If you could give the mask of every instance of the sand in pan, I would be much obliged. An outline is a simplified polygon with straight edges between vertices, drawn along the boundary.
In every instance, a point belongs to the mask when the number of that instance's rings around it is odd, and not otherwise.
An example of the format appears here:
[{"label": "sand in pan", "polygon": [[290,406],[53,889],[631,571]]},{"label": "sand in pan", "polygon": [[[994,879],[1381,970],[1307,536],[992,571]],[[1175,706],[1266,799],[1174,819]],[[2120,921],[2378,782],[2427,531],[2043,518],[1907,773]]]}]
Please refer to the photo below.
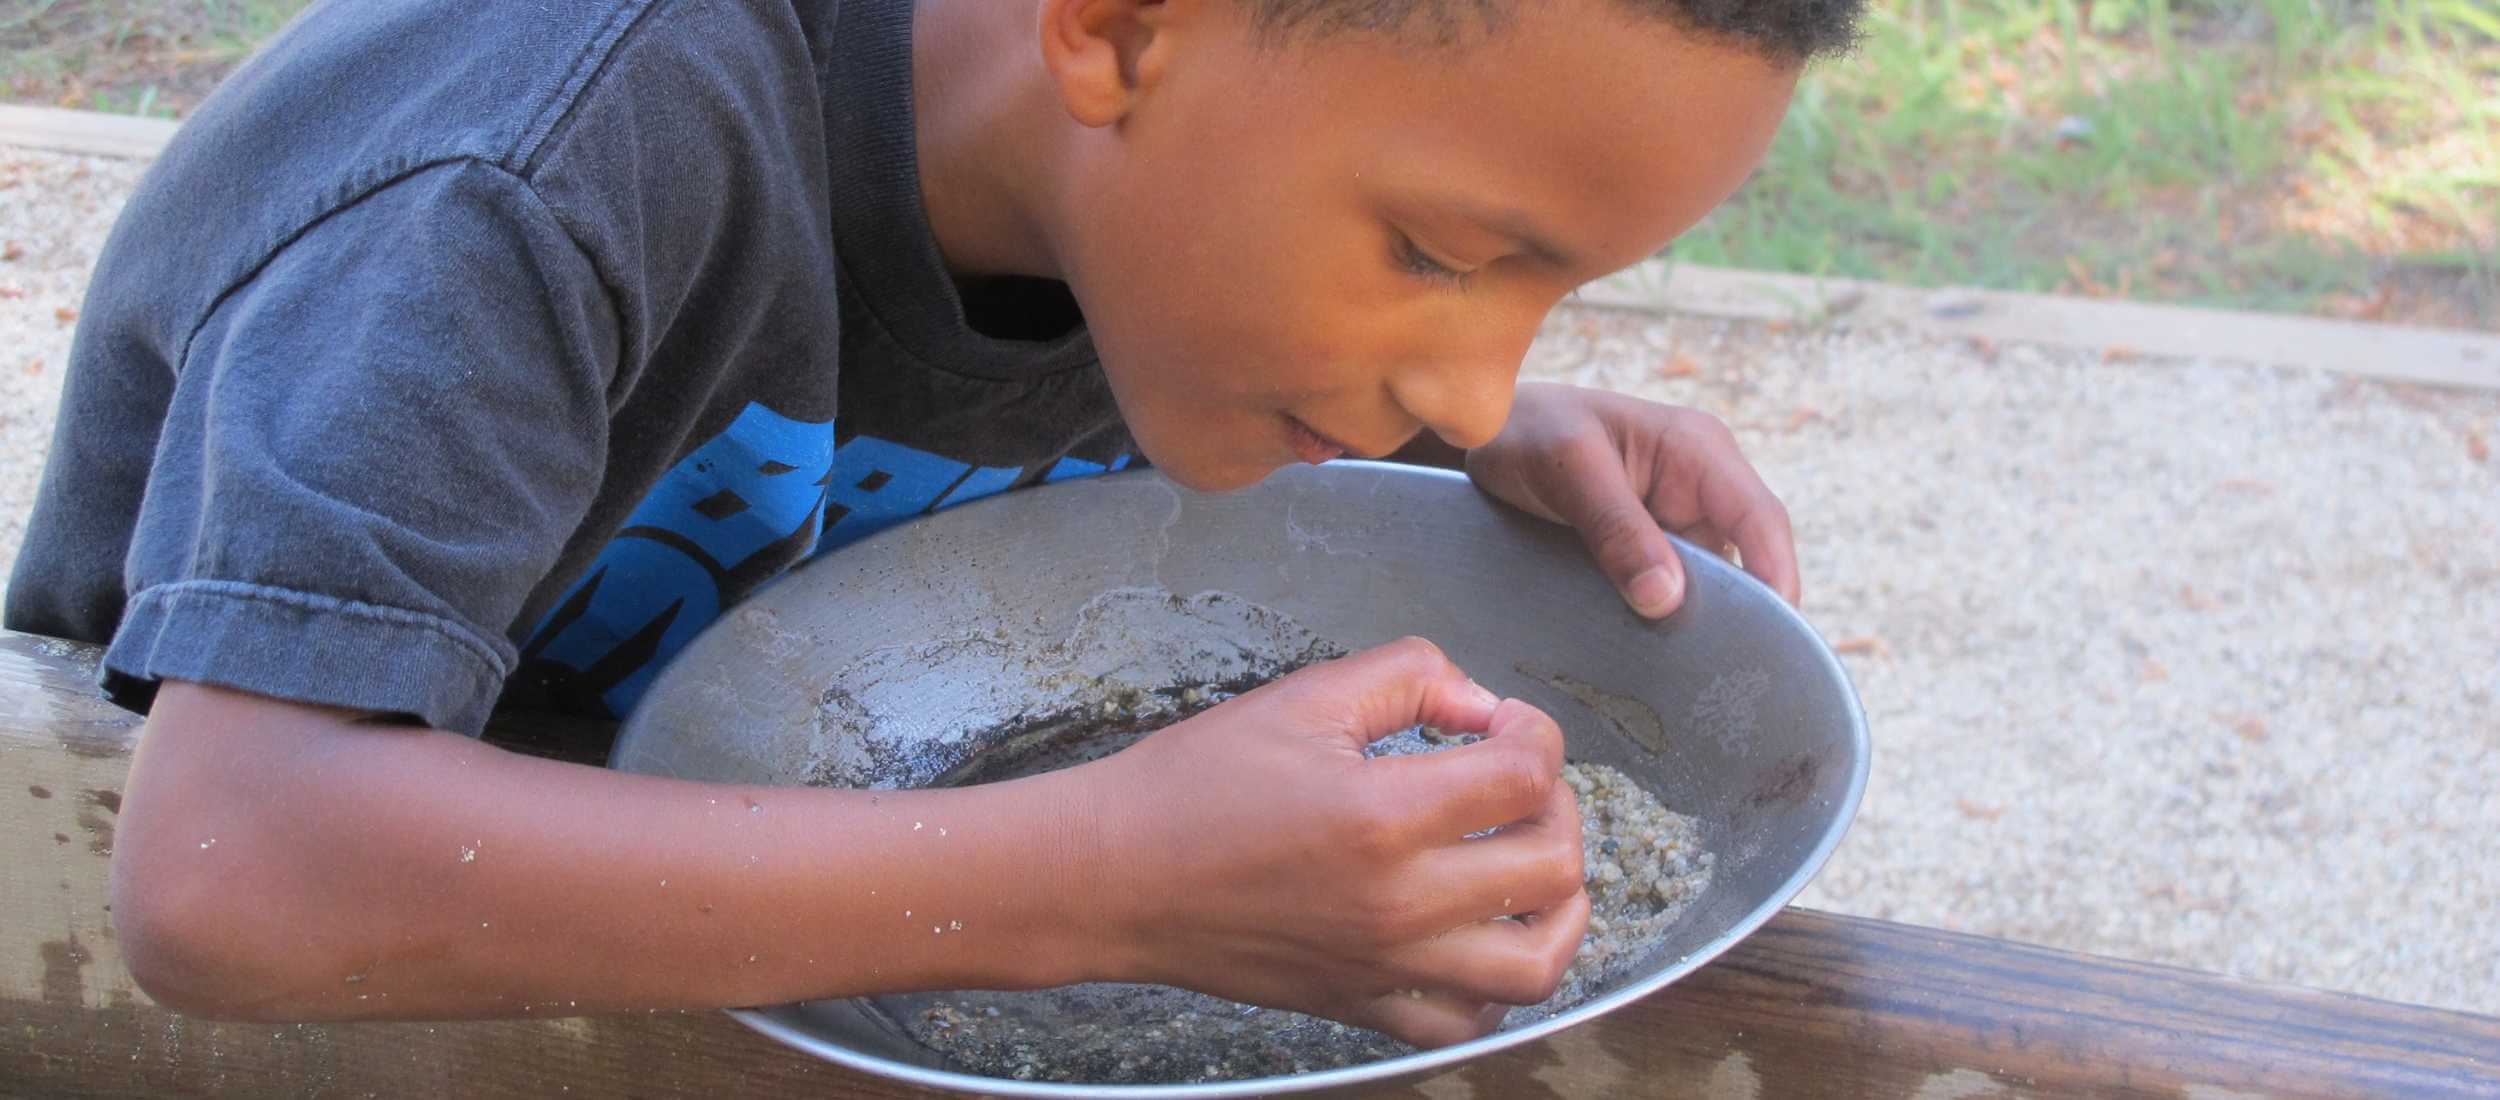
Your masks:
[{"label": "sand in pan", "polygon": [[[962,993],[909,1002],[897,1015],[907,1031],[963,1072],[1021,1080],[1105,1084],[1190,1083],[1244,1079],[1338,1068],[1394,1057],[1415,1049],[1381,1034],[1287,1011],[1263,1009],[1167,987],[1098,984],[1036,993]],[[1589,928],[1559,991],[1543,1003],[1513,1010],[1504,1026],[1520,1026],[1575,1007],[1643,967],[1668,929],[1708,887],[1713,864],[1694,819],[1673,812],[1624,773],[1604,765],[1571,763],[1563,771],[1582,808],[1584,881],[1593,905]],[[1386,739],[1374,747],[1375,755],[1399,755],[1474,740],[1417,730]]]}]

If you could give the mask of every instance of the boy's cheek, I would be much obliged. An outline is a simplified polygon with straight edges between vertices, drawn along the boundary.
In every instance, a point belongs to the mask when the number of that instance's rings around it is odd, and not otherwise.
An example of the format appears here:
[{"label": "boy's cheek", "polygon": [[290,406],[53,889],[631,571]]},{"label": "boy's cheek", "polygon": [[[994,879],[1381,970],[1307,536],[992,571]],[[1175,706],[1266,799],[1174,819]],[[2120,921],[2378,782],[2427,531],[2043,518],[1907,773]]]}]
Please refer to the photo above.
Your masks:
[{"label": "boy's cheek", "polygon": [[1187,377],[1176,378],[1160,366],[1142,367],[1138,360],[1124,360],[1115,348],[1104,350],[1103,361],[1120,414],[1142,456],[1166,476],[1188,488],[1203,491],[1228,491],[1256,483],[1275,467],[1256,463],[1252,450],[1241,445],[1243,415],[1222,403],[1211,389],[1190,385]]}]

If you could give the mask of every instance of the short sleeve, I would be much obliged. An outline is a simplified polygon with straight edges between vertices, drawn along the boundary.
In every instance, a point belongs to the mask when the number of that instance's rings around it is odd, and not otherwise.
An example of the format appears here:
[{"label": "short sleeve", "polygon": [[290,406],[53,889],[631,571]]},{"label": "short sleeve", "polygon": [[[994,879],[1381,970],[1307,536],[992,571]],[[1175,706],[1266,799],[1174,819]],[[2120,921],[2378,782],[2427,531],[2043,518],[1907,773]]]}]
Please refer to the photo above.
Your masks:
[{"label": "short sleeve", "polygon": [[105,657],[107,691],[143,710],[162,679],[206,682],[286,699],[412,716],[435,727],[475,735],[516,663],[511,624],[582,522],[603,478],[618,341],[615,307],[591,261],[524,181],[490,164],[463,159],[419,168],[323,216],[219,301],[184,348],[124,568],[130,602]]}]

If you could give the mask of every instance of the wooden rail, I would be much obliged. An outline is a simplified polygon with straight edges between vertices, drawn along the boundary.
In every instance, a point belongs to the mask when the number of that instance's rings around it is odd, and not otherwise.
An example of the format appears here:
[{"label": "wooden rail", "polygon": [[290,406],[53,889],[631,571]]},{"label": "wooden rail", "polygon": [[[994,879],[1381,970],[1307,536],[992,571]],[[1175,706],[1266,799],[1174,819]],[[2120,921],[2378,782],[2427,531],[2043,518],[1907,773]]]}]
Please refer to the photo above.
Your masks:
[{"label": "wooden rail", "polygon": [[[2500,1020],[2088,956],[1882,922],[1791,909],[1715,963],[1656,995],[1599,1020],[1423,1081],[1371,1091],[1372,1096],[1426,1098],[1650,1097],[1725,1100],[1968,1100],[2072,1095],[2227,1100],[2250,1096],[2500,1096]],[[93,648],[3,633],[0,640],[0,920],[0,1096],[548,1096],[897,1098],[931,1096],[787,1052],[717,1014],[662,1014],[450,1024],[252,1025],[194,1022],[158,1009],[135,990],[115,951],[104,878],[137,722],[95,694]],[[512,719],[489,735],[501,743],[548,755],[595,759],[599,729]]]}]

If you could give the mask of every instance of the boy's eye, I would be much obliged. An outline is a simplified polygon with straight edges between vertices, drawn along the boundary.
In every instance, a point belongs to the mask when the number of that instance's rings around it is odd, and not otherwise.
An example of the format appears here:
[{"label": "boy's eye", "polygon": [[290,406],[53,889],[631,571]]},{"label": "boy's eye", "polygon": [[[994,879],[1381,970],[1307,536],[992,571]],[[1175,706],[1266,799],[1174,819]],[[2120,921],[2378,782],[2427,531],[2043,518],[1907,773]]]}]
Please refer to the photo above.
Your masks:
[{"label": "boy's eye", "polygon": [[1405,232],[1392,229],[1391,238],[1392,259],[1395,266],[1406,274],[1432,282],[1455,286],[1464,286],[1473,273],[1456,269],[1436,259],[1424,250]]}]

